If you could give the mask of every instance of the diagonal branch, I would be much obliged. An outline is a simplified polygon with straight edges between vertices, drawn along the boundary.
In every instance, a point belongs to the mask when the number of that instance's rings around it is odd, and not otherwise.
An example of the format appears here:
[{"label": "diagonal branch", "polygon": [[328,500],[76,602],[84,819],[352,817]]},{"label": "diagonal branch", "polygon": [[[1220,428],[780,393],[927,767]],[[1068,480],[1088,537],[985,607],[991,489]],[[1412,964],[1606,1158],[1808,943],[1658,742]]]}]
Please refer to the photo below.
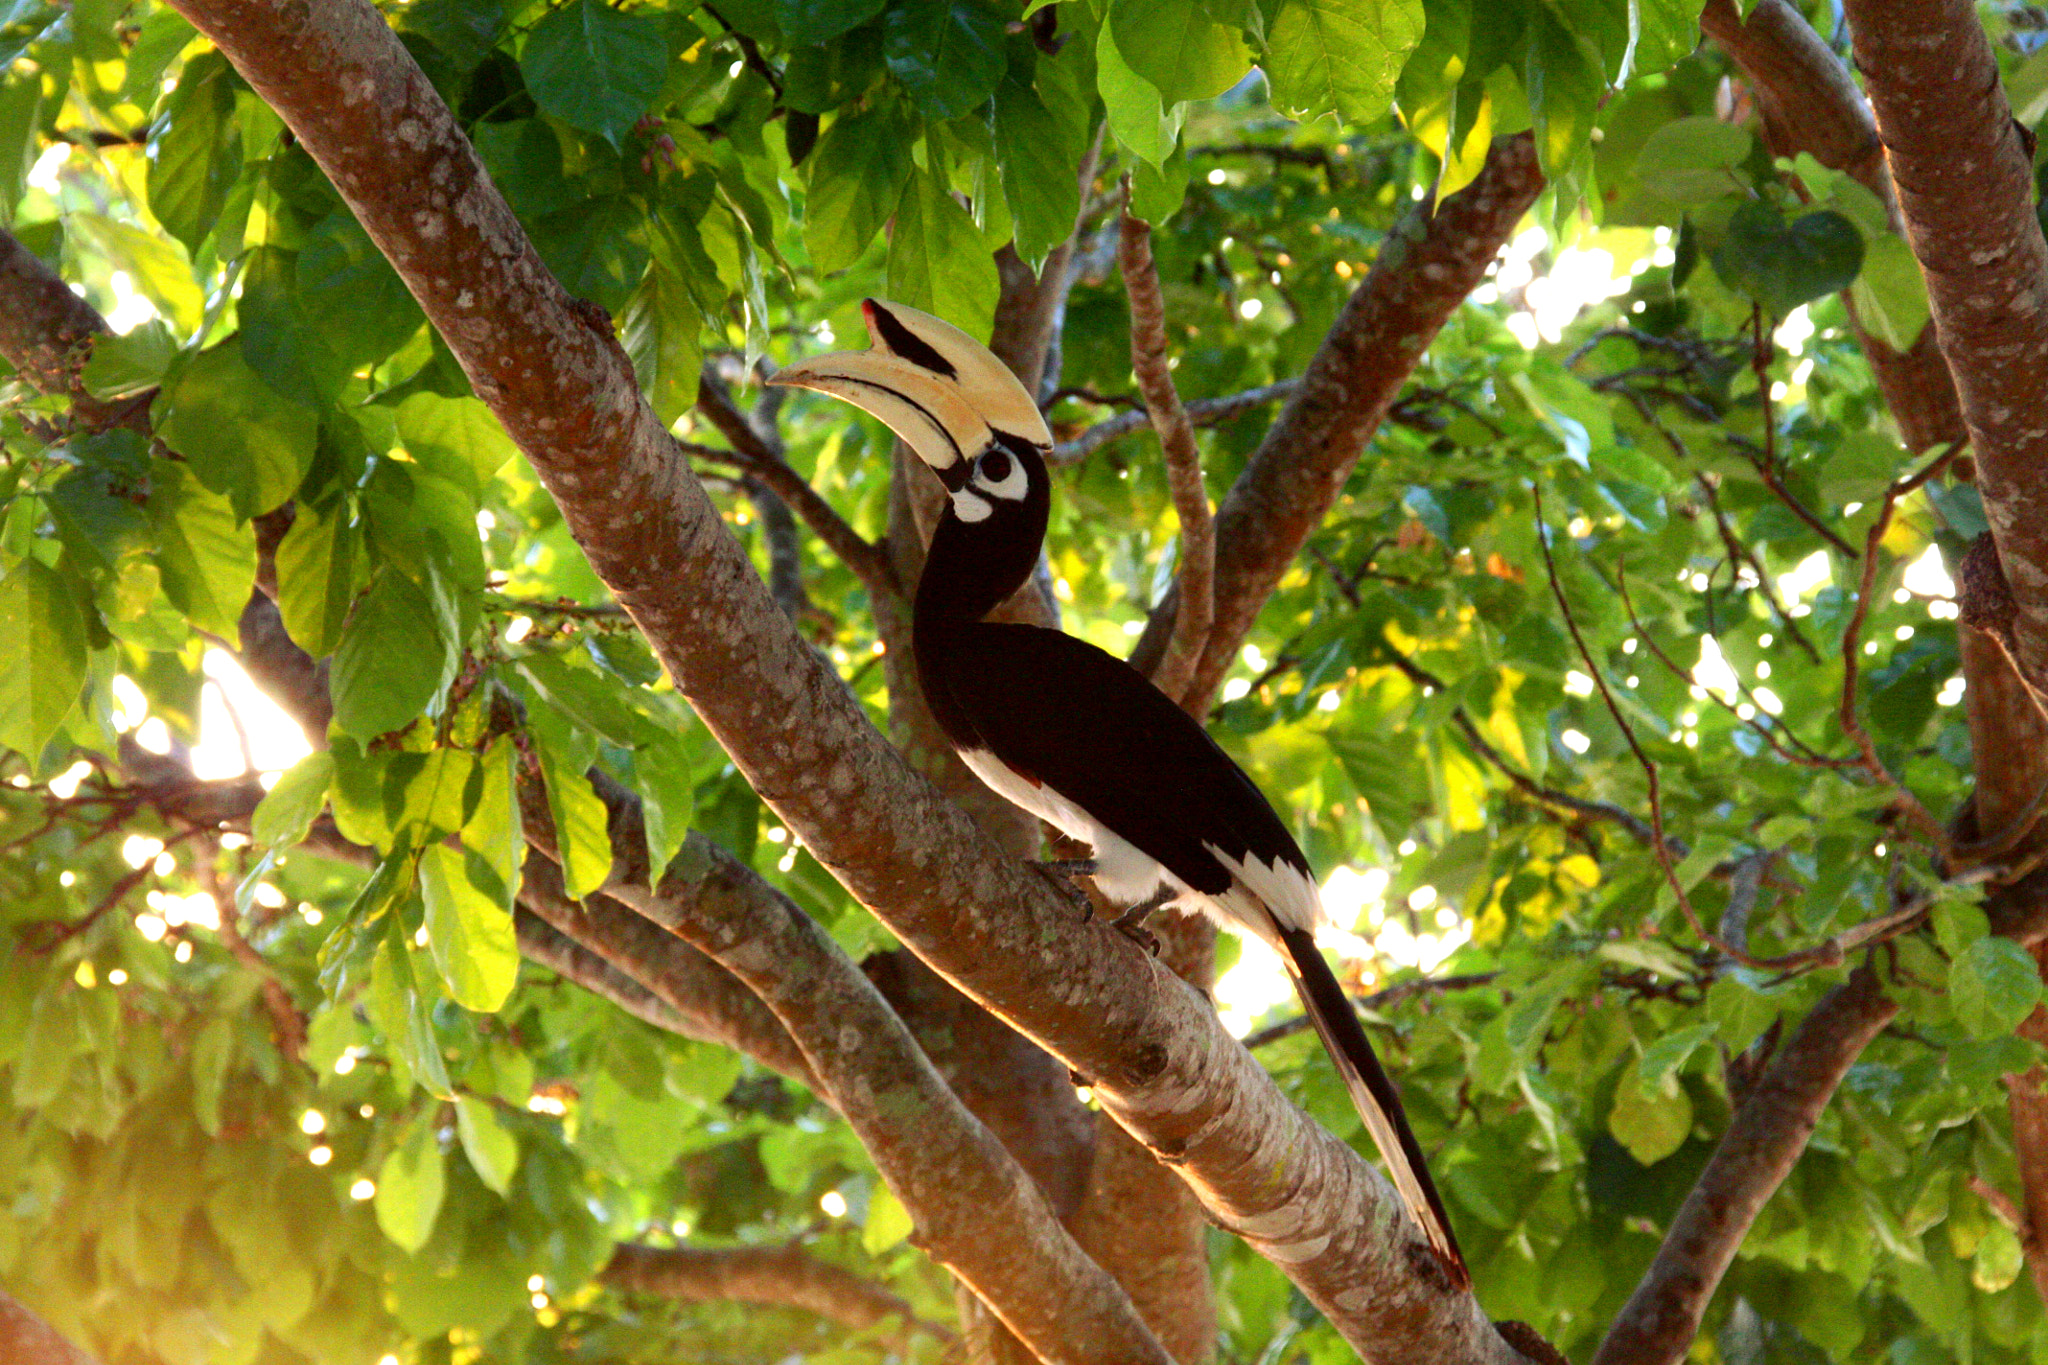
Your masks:
[{"label": "diagonal branch", "polygon": [[1853,1063],[1899,1011],[1869,967],[1861,967],[1815,1006],[1736,1112],[1726,1133],[1674,1218],[1652,1266],[1602,1342],[1592,1365],[1673,1365],[1687,1356],[1707,1305],[1758,1214],[1801,1156],[1825,1107]]},{"label": "diagonal branch", "polygon": [[[1390,234],[1364,281],[1348,300],[1281,414],[1216,512],[1216,615],[1193,686],[1203,700],[1218,688],[1260,609],[1335,500],[1372,436],[1438,331],[1481,279],[1544,184],[1530,136],[1523,134],[1495,141],[1480,176],[1443,204],[1418,203]],[[1178,607],[1177,594],[1170,594],[1155,608],[1132,662],[1147,669],[1164,653]]]},{"label": "diagonal branch", "polygon": [[865,539],[764,440],[735,402],[724,383],[708,372],[700,380],[697,406],[730,443],[742,467],[788,505],[857,576],[873,597],[879,600],[902,597],[902,590],[884,549]]},{"label": "diagonal branch", "polygon": [[1150,226],[1125,208],[1120,221],[1119,262],[1129,301],[1132,366],[1152,425],[1159,436],[1180,528],[1177,582],[1179,607],[1168,646],[1152,670],[1152,681],[1171,698],[1187,701],[1198,718],[1205,708],[1187,691],[1205,646],[1214,614],[1214,529],[1193,429],[1176,390],[1167,361],[1164,305],[1150,242]]}]

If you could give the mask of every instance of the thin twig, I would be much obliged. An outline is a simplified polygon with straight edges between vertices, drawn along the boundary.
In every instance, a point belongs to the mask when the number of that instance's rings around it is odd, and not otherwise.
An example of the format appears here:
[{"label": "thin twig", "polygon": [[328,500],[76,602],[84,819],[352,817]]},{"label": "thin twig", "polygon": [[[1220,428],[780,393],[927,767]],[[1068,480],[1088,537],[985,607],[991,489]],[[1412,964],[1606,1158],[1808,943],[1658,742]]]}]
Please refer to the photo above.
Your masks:
[{"label": "thin twig", "polygon": [[1152,424],[1159,436],[1180,529],[1178,548],[1179,609],[1167,649],[1153,671],[1152,681],[1166,694],[1180,702],[1205,648],[1213,617],[1214,529],[1193,428],[1177,394],[1167,361],[1164,305],[1150,243],[1150,226],[1126,207],[1120,220],[1119,263],[1129,301],[1132,366]]},{"label": "thin twig", "polygon": [[1861,633],[1875,585],[1880,544],[1899,500],[1935,477],[1962,448],[1957,442],[1929,461],[1919,472],[1890,485],[1867,535],[1858,591],[1851,616],[1843,635],[1842,650],[1844,677],[1838,715],[1843,729],[1857,746],[1864,767],[1873,779],[1893,791],[1901,808],[1939,856],[1947,858],[1948,834],[1919,800],[1892,775],[1858,717],[1857,695]]},{"label": "thin twig", "polygon": [[[1209,426],[1225,421],[1249,409],[1285,400],[1299,387],[1299,380],[1288,379],[1228,396],[1188,401],[1184,407],[1187,418],[1195,426]],[[1151,422],[1145,412],[1126,412],[1089,427],[1073,439],[1055,447],[1049,462],[1056,466],[1077,463],[1101,447],[1147,428]]]},{"label": "thin twig", "polygon": [[[1358,1007],[1369,1010],[1389,1008],[1415,996],[1488,985],[1499,977],[1499,971],[1423,979],[1398,983],[1367,995],[1354,995],[1350,997]],[[1242,1041],[1247,1049],[1254,1050],[1309,1028],[1310,1021],[1306,1015],[1298,1015],[1278,1022],[1245,1036]]]},{"label": "thin twig", "polygon": [[1771,609],[1781,632],[1796,645],[1817,665],[1821,662],[1819,653],[1772,589],[1770,577],[1754,553],[1736,534],[1720,504],[1714,480],[1702,471],[1695,479],[1705,495],[1718,532],[1730,557],[1745,562],[1757,578],[1759,591]]},{"label": "thin twig", "polygon": [[[1816,750],[1788,730],[1781,732],[1803,752],[1789,753],[1777,737],[1779,732],[1752,717],[1744,718],[1736,706],[1711,688],[1700,687],[1708,697],[1761,737],[1782,759],[1800,766],[1834,768],[1861,767],[1860,760],[1830,757]],[[1653,657],[1678,679],[1692,685],[1697,685],[1691,675],[1665,652],[1638,617],[1627,582],[1625,563],[1617,569],[1617,584],[1620,596],[1631,624]],[[1748,686],[1737,676],[1734,683],[1738,691],[1757,712],[1765,713]]]}]

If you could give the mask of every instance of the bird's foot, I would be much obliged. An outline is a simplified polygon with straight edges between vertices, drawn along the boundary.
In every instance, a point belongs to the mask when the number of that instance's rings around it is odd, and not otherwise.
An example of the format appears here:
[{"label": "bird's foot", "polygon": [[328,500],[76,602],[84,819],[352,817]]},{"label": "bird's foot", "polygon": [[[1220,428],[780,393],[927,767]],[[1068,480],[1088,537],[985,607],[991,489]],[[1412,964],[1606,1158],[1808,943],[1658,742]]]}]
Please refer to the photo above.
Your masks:
[{"label": "bird's foot", "polygon": [[1160,902],[1154,900],[1142,903],[1127,910],[1111,922],[1111,927],[1155,958],[1160,954],[1160,944],[1156,936],[1144,928],[1143,921]]},{"label": "bird's foot", "polygon": [[1087,893],[1074,879],[1078,877],[1093,875],[1097,868],[1096,859],[1057,859],[1036,861],[1031,864],[1082,912],[1082,924],[1093,920],[1095,913],[1094,906]]}]

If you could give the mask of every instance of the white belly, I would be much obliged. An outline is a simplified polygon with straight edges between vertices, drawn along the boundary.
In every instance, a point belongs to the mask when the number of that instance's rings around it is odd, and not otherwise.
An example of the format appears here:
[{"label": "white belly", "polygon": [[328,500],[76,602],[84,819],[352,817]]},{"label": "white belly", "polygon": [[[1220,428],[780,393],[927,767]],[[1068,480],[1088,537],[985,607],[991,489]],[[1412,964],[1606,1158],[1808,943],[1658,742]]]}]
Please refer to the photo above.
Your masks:
[{"label": "white belly", "polygon": [[1322,918],[1318,893],[1313,881],[1290,866],[1269,868],[1254,858],[1244,865],[1210,845],[1210,852],[1233,873],[1233,885],[1219,897],[1195,892],[1182,879],[1048,786],[1027,780],[987,750],[962,750],[959,757],[993,792],[1093,849],[1096,866],[1093,882],[1111,902],[1128,907],[1148,900],[1165,887],[1176,893],[1169,904],[1208,915],[1222,926],[1272,942],[1271,917],[1312,932]]}]

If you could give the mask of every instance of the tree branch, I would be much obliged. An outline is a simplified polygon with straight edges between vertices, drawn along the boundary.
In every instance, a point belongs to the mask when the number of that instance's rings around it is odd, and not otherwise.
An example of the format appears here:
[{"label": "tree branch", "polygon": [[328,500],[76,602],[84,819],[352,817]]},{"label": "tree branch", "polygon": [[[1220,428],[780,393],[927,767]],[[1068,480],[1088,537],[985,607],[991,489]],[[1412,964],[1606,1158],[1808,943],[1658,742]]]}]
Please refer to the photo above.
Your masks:
[{"label": "tree branch", "polygon": [[[1417,204],[1389,236],[1363,283],[1348,300],[1282,413],[1217,511],[1216,617],[1193,685],[1197,696],[1213,696],[1264,602],[1338,495],[1374,432],[1439,329],[1477,284],[1544,184],[1532,141],[1527,134],[1496,140],[1479,177],[1442,205]],[[1165,652],[1178,604],[1172,593],[1157,606],[1132,660],[1147,668]]]},{"label": "tree branch", "polygon": [[[1776,155],[1807,152],[1824,166],[1850,174],[1883,202],[1895,228],[1899,226],[1898,204],[1872,114],[1848,69],[1788,0],[1757,0],[1744,20],[1731,0],[1709,0],[1701,14],[1701,27],[1736,63],[1759,99],[1767,141]],[[1865,330],[1850,303],[1856,333],[1907,447],[1916,452],[1965,438],[1953,380],[1941,352],[1935,328],[1927,327],[1906,351],[1898,351]]]},{"label": "tree branch", "polygon": [[1214,613],[1214,529],[1193,429],[1176,390],[1167,361],[1164,305],[1150,242],[1150,226],[1125,208],[1120,220],[1119,263],[1129,301],[1131,362],[1149,419],[1160,440],[1173,501],[1180,523],[1177,582],[1179,607],[1170,641],[1151,673],[1153,682],[1171,698],[1189,704],[1198,717],[1204,709],[1188,689],[1206,643]]},{"label": "tree branch", "polygon": [[1849,0],[1846,7],[1856,54],[1882,134],[1909,240],[1923,269],[1942,348],[1950,362],[1975,458],[1985,511],[2017,603],[2017,656],[2030,682],[2048,678],[2048,427],[2039,420],[2040,379],[2048,362],[2048,244],[2035,217],[2031,157],[2020,141],[1989,42],[1969,0]]},{"label": "tree branch", "polygon": [[[1300,380],[1289,379],[1254,388],[1234,395],[1188,401],[1183,409],[1189,422],[1198,427],[1219,424],[1255,407],[1286,399],[1299,389]],[[1056,446],[1048,462],[1056,466],[1078,463],[1099,448],[1153,426],[1149,411],[1138,410],[1119,414],[1086,428],[1073,439]]]},{"label": "tree branch", "polygon": [[41,1318],[4,1290],[0,1290],[0,1359],[16,1365],[98,1365],[96,1359],[70,1342]]},{"label": "tree branch", "polygon": [[[802,1053],[780,1022],[743,983],[712,959],[606,896],[594,895],[580,905],[566,896],[559,867],[547,857],[531,852],[526,857],[520,898],[526,909],[583,950],[588,951],[666,1006],[677,1026],[661,1025],[685,1036],[728,1047],[823,1095],[824,1091]],[[736,878],[736,890],[769,897],[774,894],[765,881]],[[694,832],[690,837],[709,847],[709,840]],[[704,848],[685,856],[705,856]]]},{"label": "tree branch", "polygon": [[1592,1365],[1657,1365],[1682,1361],[1696,1335],[1705,1309],[1756,1216],[1802,1154],[1820,1116],[1850,1066],[1899,1010],[1869,967],[1861,967],[1815,1006],[1742,1104],[1701,1175],[1676,1214],[1655,1261],[1602,1342]]},{"label": "tree branch", "polygon": [[863,537],[765,441],[736,404],[725,384],[707,370],[700,380],[697,406],[729,442],[740,459],[740,466],[786,503],[849,568],[868,590],[875,599],[899,598],[904,594],[884,550]]},{"label": "tree branch", "polygon": [[955,1338],[950,1330],[918,1318],[908,1303],[874,1283],[840,1267],[818,1259],[796,1246],[708,1249],[684,1247],[660,1248],[637,1243],[620,1243],[596,1278],[614,1290],[652,1295],[680,1302],[727,1301],[800,1308],[860,1333],[897,1318],[902,1325],[882,1337],[895,1351],[907,1351],[913,1328],[948,1343]]},{"label": "tree branch", "polygon": [[69,396],[75,417],[88,428],[97,429],[129,419],[138,407],[133,400],[116,404],[103,403],[85,391],[80,378],[94,339],[107,334],[106,323],[92,306],[68,287],[61,278],[13,236],[0,229],[0,354],[40,392]]}]

